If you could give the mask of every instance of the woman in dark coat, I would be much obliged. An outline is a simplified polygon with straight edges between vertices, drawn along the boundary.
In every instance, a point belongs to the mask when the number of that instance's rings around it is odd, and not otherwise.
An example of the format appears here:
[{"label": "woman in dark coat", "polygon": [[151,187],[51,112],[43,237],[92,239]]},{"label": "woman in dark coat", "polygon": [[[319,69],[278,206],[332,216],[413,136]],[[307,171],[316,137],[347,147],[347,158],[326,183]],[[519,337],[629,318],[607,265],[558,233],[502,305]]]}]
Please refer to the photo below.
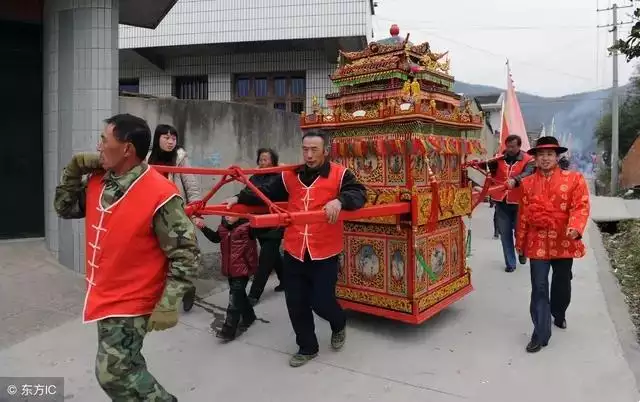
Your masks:
[{"label": "woman in dark coat", "polygon": [[[258,271],[254,276],[251,288],[249,292],[249,300],[253,306],[258,302],[263,292],[271,272],[275,270],[280,284],[275,287],[275,292],[280,292],[284,290],[282,283],[282,269],[283,263],[280,251],[280,247],[284,232],[284,228],[266,228],[257,232],[257,238],[260,245],[260,249]],[[257,163],[260,168],[265,168],[278,166],[279,161],[278,154],[273,149],[267,148],[260,148],[257,152]],[[280,174],[278,173],[254,175],[249,179],[256,187],[260,187],[267,182]]]}]

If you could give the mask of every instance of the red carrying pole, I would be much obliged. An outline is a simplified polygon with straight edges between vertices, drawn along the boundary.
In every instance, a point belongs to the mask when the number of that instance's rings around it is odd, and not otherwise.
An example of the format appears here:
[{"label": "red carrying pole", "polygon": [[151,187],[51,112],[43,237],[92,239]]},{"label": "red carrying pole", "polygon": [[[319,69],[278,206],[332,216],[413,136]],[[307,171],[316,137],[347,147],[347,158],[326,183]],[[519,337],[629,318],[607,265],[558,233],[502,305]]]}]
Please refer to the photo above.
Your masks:
[{"label": "red carrying pole", "polygon": [[242,169],[237,167],[221,168],[210,168],[188,167],[182,167],[159,165],[152,165],[158,172],[165,173],[180,173],[202,175],[216,175],[221,176],[228,175],[232,175],[237,172],[245,175],[279,173],[286,171],[295,170],[302,165],[285,165],[267,168],[260,168]]},{"label": "red carrying pole", "polygon": [[[269,207],[265,206],[249,206],[237,204],[234,205],[229,209],[226,204],[217,204],[215,205],[209,205],[205,206],[198,210],[198,213],[204,215],[217,215],[222,216],[230,214],[228,213],[239,214],[266,214],[270,212]],[[287,209],[287,202],[276,202],[275,206],[283,209]]]},{"label": "red carrying pole", "polygon": [[[287,214],[273,214],[255,215],[248,217],[252,227],[260,228],[269,227],[285,226],[293,222],[296,224],[309,224],[327,222],[326,214],[324,210],[317,211],[291,212]],[[341,211],[338,218],[341,221],[393,215],[406,214],[410,212],[410,203],[406,202],[398,202],[386,204],[364,207],[354,211]],[[289,223],[288,219],[292,220]]]},{"label": "red carrying pole", "polygon": [[[190,204],[186,208],[188,215],[211,215],[244,217],[249,219],[251,226],[258,228],[287,226],[294,222],[298,224],[307,224],[327,222],[326,212],[322,210],[313,211],[291,212],[287,211],[287,202],[275,203],[271,201],[247,179],[246,174],[267,174],[295,170],[301,165],[288,165],[269,168],[244,169],[234,166],[224,169],[164,166],[156,165],[153,166],[158,172],[195,174],[204,175],[219,175],[224,176],[203,199]],[[267,205],[263,206],[253,206],[235,205],[230,208],[225,204],[205,205],[219,189],[223,185],[232,181],[238,181],[244,184],[258,196]],[[406,201],[380,205],[367,206],[355,211],[343,211],[339,214],[338,221],[355,220],[367,218],[406,214],[410,213],[411,204]]]}]

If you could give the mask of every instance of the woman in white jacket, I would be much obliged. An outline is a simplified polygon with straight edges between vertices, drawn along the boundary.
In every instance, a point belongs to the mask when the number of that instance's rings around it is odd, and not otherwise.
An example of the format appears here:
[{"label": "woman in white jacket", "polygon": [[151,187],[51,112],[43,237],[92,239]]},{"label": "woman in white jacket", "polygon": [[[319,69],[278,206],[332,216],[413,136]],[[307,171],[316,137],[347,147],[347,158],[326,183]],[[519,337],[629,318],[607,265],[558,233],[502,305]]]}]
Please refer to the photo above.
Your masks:
[{"label": "woman in white jacket", "polygon": [[[147,157],[147,163],[151,165],[159,165],[183,167],[190,167],[189,163],[187,153],[182,146],[179,145],[179,139],[177,130],[171,125],[161,124],[156,127],[152,144],[152,148]],[[202,199],[198,181],[194,175],[190,174],[176,173],[165,173],[164,175],[170,180],[175,183],[181,193],[185,204]],[[188,312],[193,306],[195,299],[195,287],[187,292],[183,298],[183,309]],[[202,219],[193,217],[194,223],[197,227]]]}]

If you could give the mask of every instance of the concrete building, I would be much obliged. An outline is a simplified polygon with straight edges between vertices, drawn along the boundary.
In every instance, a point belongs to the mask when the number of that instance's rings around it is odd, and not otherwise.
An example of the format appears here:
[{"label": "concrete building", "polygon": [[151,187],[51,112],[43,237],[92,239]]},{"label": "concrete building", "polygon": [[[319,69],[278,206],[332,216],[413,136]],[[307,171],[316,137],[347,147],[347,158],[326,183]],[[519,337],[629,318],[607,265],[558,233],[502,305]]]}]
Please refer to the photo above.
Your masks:
[{"label": "concrete building", "polygon": [[0,50],[4,55],[0,70],[4,78],[0,84],[5,95],[1,177],[7,192],[0,200],[0,239],[43,237],[61,263],[78,271],[84,271],[83,221],[61,221],[53,211],[52,201],[60,173],[73,154],[95,149],[105,118],[119,112],[118,89],[162,96],[170,95],[184,99],[204,99],[242,102],[295,112],[309,110],[314,96],[321,100],[331,86],[328,76],[333,70],[339,48],[350,50],[362,48],[372,36],[373,0],[240,0],[232,2],[204,0],[4,0],[0,3]]},{"label": "concrete building", "polygon": [[504,93],[499,94],[485,95],[475,97],[476,102],[480,104],[485,118],[485,126],[482,131],[482,137],[485,141],[485,145],[488,155],[494,155],[499,147],[499,132],[501,125],[502,113],[501,115]]},{"label": "concrete building", "polygon": [[313,96],[320,101],[333,89],[329,76],[335,69],[338,50],[359,50],[366,46],[372,35],[372,17],[375,6],[373,0],[241,0],[233,2],[206,0],[179,0],[155,30],[126,26],[120,27],[120,89],[158,96],[174,96],[181,99],[202,99],[248,103],[292,112],[311,111]]}]

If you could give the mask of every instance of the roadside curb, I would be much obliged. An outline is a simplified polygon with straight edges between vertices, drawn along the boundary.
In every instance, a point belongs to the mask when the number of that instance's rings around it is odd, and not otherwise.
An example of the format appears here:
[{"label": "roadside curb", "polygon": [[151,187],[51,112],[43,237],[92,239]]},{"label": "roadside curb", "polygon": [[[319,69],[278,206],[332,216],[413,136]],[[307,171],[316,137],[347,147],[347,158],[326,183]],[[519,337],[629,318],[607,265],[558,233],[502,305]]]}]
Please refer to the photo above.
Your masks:
[{"label": "roadside curb", "polygon": [[620,287],[617,279],[614,275],[607,251],[604,246],[602,235],[597,226],[595,221],[591,221],[588,229],[589,241],[589,247],[593,250],[598,269],[597,275],[602,289],[610,316],[615,328],[622,350],[625,359],[630,369],[634,375],[637,389],[640,384],[640,346],[637,340],[636,329],[631,319],[624,295]]}]

